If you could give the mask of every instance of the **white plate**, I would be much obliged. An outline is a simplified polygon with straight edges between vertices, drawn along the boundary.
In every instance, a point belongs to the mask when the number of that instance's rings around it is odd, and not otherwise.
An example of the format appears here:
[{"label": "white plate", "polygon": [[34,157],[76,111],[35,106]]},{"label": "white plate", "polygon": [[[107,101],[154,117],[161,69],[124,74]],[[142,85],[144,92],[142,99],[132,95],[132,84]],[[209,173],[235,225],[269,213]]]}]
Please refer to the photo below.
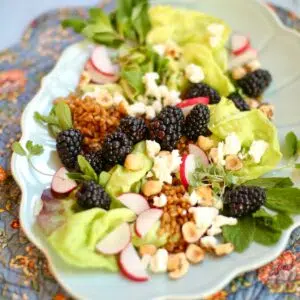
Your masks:
[{"label": "white plate", "polygon": [[[124,279],[117,274],[106,274],[99,271],[79,270],[66,265],[48,245],[43,235],[39,233],[35,225],[35,206],[40,197],[42,191],[50,182],[50,178],[37,173],[30,168],[25,158],[13,154],[12,161],[12,171],[15,178],[22,190],[22,200],[20,210],[20,219],[22,227],[28,238],[47,255],[52,272],[62,286],[72,295],[77,298],[90,300],[103,299],[141,300],[148,299],[198,299],[216,292],[222,288],[240,273],[257,268],[276,258],[284,249],[293,229],[300,225],[300,217],[294,217],[295,225],[283,234],[281,240],[273,247],[265,247],[254,243],[244,254],[235,253],[221,259],[207,259],[200,266],[192,267],[188,275],[181,280],[175,282],[170,280],[164,275],[156,275],[147,283],[137,284]],[[283,27],[277,17],[264,6],[253,0],[185,0],[153,1],[157,3],[167,3],[207,12],[224,19],[237,31],[247,33],[251,36],[254,47],[259,49],[260,57],[263,66],[271,71],[275,81],[266,94],[266,99],[276,106],[276,121],[281,139],[289,130],[293,130],[300,136],[300,106],[298,102],[300,91],[300,36],[293,31]],[[66,96],[77,84],[80,72],[89,54],[88,46],[77,44],[70,47],[64,52],[53,71],[43,79],[41,89],[25,109],[22,119],[22,145],[28,140],[44,145],[45,153],[41,156],[33,159],[37,166],[45,171],[54,172],[59,165],[55,152],[55,141],[50,138],[46,129],[36,124],[33,118],[33,113],[37,110],[41,113],[46,114],[50,111],[52,100],[60,96]]]}]

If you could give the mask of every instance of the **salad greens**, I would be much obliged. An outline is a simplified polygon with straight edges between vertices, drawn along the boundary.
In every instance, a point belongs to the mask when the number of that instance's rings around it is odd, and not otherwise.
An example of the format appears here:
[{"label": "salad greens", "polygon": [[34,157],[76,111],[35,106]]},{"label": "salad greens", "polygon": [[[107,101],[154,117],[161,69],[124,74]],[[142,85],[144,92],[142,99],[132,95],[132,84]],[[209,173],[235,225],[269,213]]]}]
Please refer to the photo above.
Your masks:
[{"label": "salad greens", "polygon": [[135,220],[135,215],[131,210],[124,208],[116,209],[108,211],[98,208],[94,208],[92,209],[76,213],[68,217],[64,225],[61,226],[48,237],[48,240],[52,246],[66,262],[74,266],[85,268],[102,268],[108,271],[117,271],[118,269],[116,257],[112,255],[104,255],[95,252],[95,247],[98,241],[122,223],[125,222],[131,222]]}]

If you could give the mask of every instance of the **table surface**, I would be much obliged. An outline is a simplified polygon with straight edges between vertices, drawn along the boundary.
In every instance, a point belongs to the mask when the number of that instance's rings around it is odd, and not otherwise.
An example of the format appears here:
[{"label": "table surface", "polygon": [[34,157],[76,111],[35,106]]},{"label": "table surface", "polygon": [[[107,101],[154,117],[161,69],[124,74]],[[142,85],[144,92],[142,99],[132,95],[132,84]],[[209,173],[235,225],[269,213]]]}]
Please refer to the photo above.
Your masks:
[{"label": "table surface", "polygon": [[[70,6],[89,5],[93,5],[100,1],[98,0],[46,0],[40,1],[42,0],[0,0],[0,17],[1,23],[6,25],[0,27],[0,50],[4,49],[18,42],[24,29],[29,23],[33,19],[45,12],[55,8]],[[294,11],[300,14],[300,0],[270,0],[268,1]]]}]

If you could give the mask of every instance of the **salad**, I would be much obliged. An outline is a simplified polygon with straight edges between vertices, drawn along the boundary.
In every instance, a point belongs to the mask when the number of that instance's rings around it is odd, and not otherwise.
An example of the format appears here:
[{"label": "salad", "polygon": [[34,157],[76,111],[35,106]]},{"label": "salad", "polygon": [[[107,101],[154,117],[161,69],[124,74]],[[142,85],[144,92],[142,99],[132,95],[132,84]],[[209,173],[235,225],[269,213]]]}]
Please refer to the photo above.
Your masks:
[{"label": "salad", "polygon": [[300,192],[289,177],[267,177],[267,173],[278,170],[278,165],[284,155],[286,165],[279,168],[298,169],[297,159],[299,145],[297,136],[291,131],[286,137],[285,144],[280,147],[276,129],[272,122],[274,107],[264,101],[263,94],[273,81],[270,72],[262,68],[257,53],[247,36],[233,32],[224,21],[204,13],[167,6],[155,6],[150,8],[147,0],[119,0],[115,11],[107,15],[99,8],[92,8],[88,19],[66,19],[61,26],[69,27],[86,38],[91,45],[91,54],[82,71],[77,89],[67,97],[55,99],[48,115],[34,114],[36,122],[47,129],[56,142],[57,154],[63,166],[54,174],[46,174],[35,166],[31,158],[43,153],[43,147],[28,140],[24,148],[18,141],[13,144],[14,152],[27,158],[30,166],[44,175],[52,176],[52,184],[41,194],[41,206],[37,211],[36,223],[58,255],[67,263],[77,268],[89,268],[121,273],[132,281],[148,281],[151,273],[167,273],[170,279],[181,279],[192,265],[198,265],[208,256],[229,256],[233,251],[242,252],[254,242],[267,246],[277,243],[283,231],[293,224],[292,215],[300,213]]}]

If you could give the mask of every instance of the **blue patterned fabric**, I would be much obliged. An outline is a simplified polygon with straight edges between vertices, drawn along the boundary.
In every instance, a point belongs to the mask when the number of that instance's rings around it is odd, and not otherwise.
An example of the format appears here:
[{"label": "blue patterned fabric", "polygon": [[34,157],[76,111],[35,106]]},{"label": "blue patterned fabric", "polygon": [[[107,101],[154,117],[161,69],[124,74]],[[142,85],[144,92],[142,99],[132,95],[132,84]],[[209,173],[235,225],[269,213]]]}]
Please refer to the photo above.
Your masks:
[{"label": "blue patterned fabric", "polygon": [[[48,269],[47,262],[42,253],[26,239],[20,227],[18,219],[18,210],[20,198],[20,190],[9,174],[10,149],[12,142],[20,137],[20,129],[19,124],[22,110],[35,94],[39,88],[41,78],[51,70],[65,47],[81,39],[69,31],[63,30],[59,24],[62,19],[72,16],[85,16],[87,12],[85,8],[79,9],[62,9],[45,14],[32,22],[25,32],[20,43],[0,53],[0,207],[0,296],[10,299],[50,299],[61,300],[70,298],[58,285]],[[273,262],[255,271],[250,272],[238,277],[219,293],[210,297],[210,299],[289,299],[299,299],[300,295],[300,228],[293,233],[285,251]],[[300,21],[295,15],[278,8],[273,7],[284,22],[289,26],[300,30]]]}]

